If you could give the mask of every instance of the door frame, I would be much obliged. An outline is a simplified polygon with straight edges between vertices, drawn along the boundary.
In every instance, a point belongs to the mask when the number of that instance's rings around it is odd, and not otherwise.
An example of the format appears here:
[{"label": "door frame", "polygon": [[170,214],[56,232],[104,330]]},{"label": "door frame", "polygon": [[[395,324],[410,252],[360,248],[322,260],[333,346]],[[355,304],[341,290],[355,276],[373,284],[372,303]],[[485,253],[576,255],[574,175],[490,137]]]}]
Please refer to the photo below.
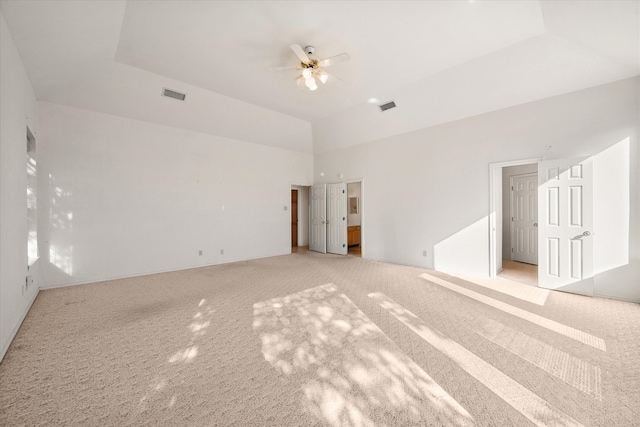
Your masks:
[{"label": "door frame", "polygon": [[[365,178],[354,178],[352,179],[338,181],[341,183],[347,184],[354,183],[361,183],[361,195],[359,203],[359,207],[361,214],[361,237],[360,235],[361,243],[360,242],[361,249],[361,258],[366,258],[366,225],[365,221],[366,213]],[[309,201],[311,201],[311,190],[312,186],[317,184],[313,184],[311,185],[299,185],[301,186],[309,188]],[[309,239],[311,239],[311,229],[309,232]],[[311,225],[311,221],[309,219],[309,229],[310,229]],[[326,181],[324,184],[328,184]],[[289,235],[289,241],[291,238]]]},{"label": "door frame", "polygon": [[360,187],[361,193],[359,202],[360,218],[361,223],[360,224],[361,229],[360,240],[360,246],[361,252],[360,257],[364,259],[365,258],[366,242],[365,212],[366,212],[365,206],[366,202],[365,191],[365,183],[363,178],[358,178],[349,180],[342,181],[346,184],[360,183]]},{"label": "door frame", "polygon": [[[490,278],[496,278],[498,274],[498,259],[502,260],[502,239],[497,239],[497,217],[502,218],[503,207],[502,178],[502,170],[506,167],[537,163],[545,159],[542,156],[535,158],[531,158],[504,162],[490,163],[489,166],[489,230],[489,269],[488,273]],[[502,228],[501,221],[498,227]]]},{"label": "door frame", "polygon": [[[291,200],[291,190],[298,190],[298,244],[300,244],[301,230],[305,226],[309,231],[310,227],[310,220],[308,216],[301,215],[303,210],[300,202],[301,192],[303,190],[307,192],[308,199],[310,197],[310,192],[311,184],[297,184],[291,183],[289,186],[289,191],[288,204],[289,214],[288,219],[289,223],[288,232],[288,236],[289,246],[291,246],[291,242],[292,238],[291,233],[291,215],[290,211],[292,207]],[[309,239],[308,230],[307,232],[307,240]],[[310,204],[310,199],[307,200]],[[307,242],[307,246],[310,244]],[[291,248],[290,251],[291,254]]]},{"label": "door frame", "polygon": [[[292,220],[290,229],[291,237],[291,242],[292,248],[298,246],[299,238],[298,240],[299,230],[299,206],[300,190],[296,188],[291,188],[291,201],[290,216]],[[295,210],[294,209],[293,202],[294,191],[296,196],[295,205]],[[294,213],[295,212],[295,228],[293,221]],[[294,242],[294,233],[295,235],[295,245]]]}]

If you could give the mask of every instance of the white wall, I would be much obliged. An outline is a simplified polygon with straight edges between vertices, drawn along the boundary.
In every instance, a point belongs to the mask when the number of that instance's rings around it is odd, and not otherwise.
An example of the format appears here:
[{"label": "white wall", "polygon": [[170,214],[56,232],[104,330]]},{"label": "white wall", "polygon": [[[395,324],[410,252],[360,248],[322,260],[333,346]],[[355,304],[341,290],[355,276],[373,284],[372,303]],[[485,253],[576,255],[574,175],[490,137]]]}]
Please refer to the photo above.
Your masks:
[{"label": "white wall", "polygon": [[[624,296],[621,289],[615,289],[608,295],[640,301],[640,281],[636,265],[640,257],[640,179],[638,161],[639,81],[636,77],[531,103],[386,138],[376,141],[318,154],[314,158],[316,182],[328,182],[327,177],[343,174],[345,180],[360,178],[367,180],[367,258],[456,272],[488,275],[489,164],[522,159],[543,157],[547,159],[599,154],[629,137],[628,158],[630,162],[628,204],[629,218],[628,255],[625,266],[617,268],[624,280]],[[611,219],[611,208],[595,200],[596,222],[594,228]],[[606,267],[596,267],[596,284],[605,274]],[[427,257],[422,256],[422,250],[428,250]]]},{"label": "white wall", "polygon": [[[27,182],[26,165],[26,128],[30,129],[39,143],[36,100],[33,90],[5,22],[4,16],[0,15],[0,236],[0,361],[4,355],[11,341],[37,293],[39,277],[39,261],[27,270],[27,226],[26,189]],[[23,287],[27,274],[34,275],[35,285],[23,293]]]},{"label": "white wall", "polygon": [[511,194],[510,181],[512,176],[521,175],[531,173],[537,173],[537,164],[528,164],[524,165],[512,166],[503,168],[502,187],[502,204],[503,208],[502,223],[502,259],[509,260],[511,259],[510,249],[511,245],[511,221],[510,212]]},{"label": "white wall", "polygon": [[636,301],[640,301],[640,261],[638,257],[638,243],[640,232],[638,228],[639,215],[638,190],[638,169],[640,164],[638,142],[634,144],[630,138],[626,138],[597,154],[593,158],[594,178],[594,199],[597,204],[594,214],[594,294]]},{"label": "white wall", "polygon": [[48,209],[50,226],[43,236],[47,243],[46,287],[88,282],[127,276],[290,253],[290,182],[312,183],[312,156],[308,154],[205,134],[49,103],[40,103],[40,140],[41,170],[49,179],[41,191],[44,209]]}]

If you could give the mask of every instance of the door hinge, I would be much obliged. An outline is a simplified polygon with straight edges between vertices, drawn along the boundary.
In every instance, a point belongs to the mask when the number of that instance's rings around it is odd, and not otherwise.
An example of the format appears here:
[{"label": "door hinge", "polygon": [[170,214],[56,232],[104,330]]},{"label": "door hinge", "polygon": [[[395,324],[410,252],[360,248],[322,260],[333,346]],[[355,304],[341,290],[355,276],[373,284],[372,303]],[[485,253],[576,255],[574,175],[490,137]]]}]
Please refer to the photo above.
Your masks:
[{"label": "door hinge", "polygon": [[345,192],[345,190],[342,190],[343,195]]},{"label": "door hinge", "polygon": [[513,216],[511,219],[512,223],[514,220]]},{"label": "door hinge", "polygon": [[514,252],[514,249],[512,247],[511,252]]},{"label": "door hinge", "polygon": [[512,192],[514,188],[512,185],[511,188]]},{"label": "door hinge", "polygon": [[345,245],[347,244],[343,244],[343,247],[347,246]]},{"label": "door hinge", "polygon": [[342,219],[344,222],[345,218],[345,217],[343,217]]}]

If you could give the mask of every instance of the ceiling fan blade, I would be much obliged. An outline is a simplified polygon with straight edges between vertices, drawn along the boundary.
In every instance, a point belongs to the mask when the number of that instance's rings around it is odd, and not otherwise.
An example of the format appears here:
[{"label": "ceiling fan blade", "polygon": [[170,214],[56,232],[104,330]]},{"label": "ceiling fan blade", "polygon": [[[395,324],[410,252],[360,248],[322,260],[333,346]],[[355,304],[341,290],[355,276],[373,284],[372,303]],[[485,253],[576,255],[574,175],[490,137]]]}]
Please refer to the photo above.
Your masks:
[{"label": "ceiling fan blade", "polygon": [[306,91],[307,89],[305,85],[305,80],[303,76],[299,76],[295,79],[297,86],[297,90],[300,91]]},{"label": "ceiling fan blade", "polygon": [[299,45],[295,44],[291,44],[290,47],[293,51],[303,63],[307,64],[310,60],[306,53],[304,51]]},{"label": "ceiling fan blade", "polygon": [[339,78],[333,74],[329,73],[325,71],[322,71],[332,80],[337,80],[344,83],[344,80],[343,80]]},{"label": "ceiling fan blade", "polygon": [[319,61],[318,64],[321,67],[327,67],[333,65],[337,63],[344,62],[350,59],[350,58],[349,54],[345,53],[343,53],[338,55]]},{"label": "ceiling fan blade", "polygon": [[287,66],[285,67],[271,67],[266,70],[270,71],[274,71],[289,70],[294,70],[300,68],[297,66]]}]

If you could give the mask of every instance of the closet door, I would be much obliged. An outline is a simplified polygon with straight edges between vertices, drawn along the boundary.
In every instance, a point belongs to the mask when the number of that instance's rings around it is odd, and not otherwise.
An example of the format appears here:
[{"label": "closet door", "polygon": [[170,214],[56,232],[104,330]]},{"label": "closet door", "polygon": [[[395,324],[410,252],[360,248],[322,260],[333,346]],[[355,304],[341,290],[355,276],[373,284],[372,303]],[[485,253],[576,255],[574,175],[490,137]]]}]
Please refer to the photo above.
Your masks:
[{"label": "closet door", "polygon": [[326,192],[326,184],[320,184],[311,186],[311,206],[310,241],[310,250],[323,253],[327,253],[327,246],[326,242],[327,232],[327,227]]},{"label": "closet door", "polygon": [[347,187],[346,183],[339,183],[335,184],[326,184],[327,222],[327,252],[336,254],[345,255],[348,253],[347,240]]},{"label": "closet door", "polygon": [[512,238],[511,253],[511,260],[537,265],[538,263],[538,249],[537,232],[538,222],[537,217],[538,181],[537,174],[512,176],[511,234]]}]

